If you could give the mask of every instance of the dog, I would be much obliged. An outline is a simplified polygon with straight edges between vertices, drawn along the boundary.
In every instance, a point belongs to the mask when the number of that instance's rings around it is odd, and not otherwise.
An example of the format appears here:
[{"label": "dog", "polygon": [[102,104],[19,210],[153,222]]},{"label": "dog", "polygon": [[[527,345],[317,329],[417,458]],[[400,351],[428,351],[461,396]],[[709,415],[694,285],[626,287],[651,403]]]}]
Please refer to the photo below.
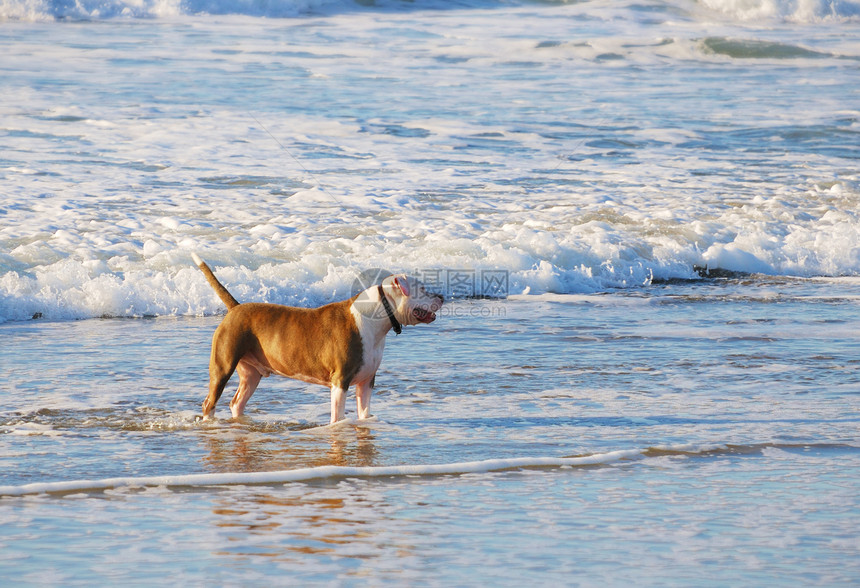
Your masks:
[{"label": "dog", "polygon": [[346,392],[351,385],[355,386],[358,419],[370,418],[370,402],[376,374],[382,360],[386,335],[393,328],[399,335],[402,326],[433,323],[444,301],[443,295],[429,293],[420,281],[404,275],[389,276],[378,285],[369,288],[349,299],[315,308],[301,308],[265,303],[239,303],[219,281],[206,263],[195,253],[191,257],[228,309],[227,314],[214,333],[209,368],[210,381],[208,394],[202,406],[203,420],[211,418],[221,394],[234,372],[239,373],[239,387],[230,403],[233,418],[240,417],[262,378],[274,373],[306,382],[328,386],[331,391],[331,424],[344,419]]}]

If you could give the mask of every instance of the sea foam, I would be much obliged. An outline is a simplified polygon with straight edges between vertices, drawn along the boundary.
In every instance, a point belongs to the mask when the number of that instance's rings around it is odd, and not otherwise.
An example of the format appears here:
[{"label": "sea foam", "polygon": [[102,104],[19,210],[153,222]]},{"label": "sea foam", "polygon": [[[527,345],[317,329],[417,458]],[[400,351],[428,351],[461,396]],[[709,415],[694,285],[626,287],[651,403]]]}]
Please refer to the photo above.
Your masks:
[{"label": "sea foam", "polygon": [[[169,18],[186,15],[240,15],[276,18],[292,18],[317,14],[333,14],[371,8],[386,10],[451,9],[451,3],[432,0],[409,2],[398,0],[379,0],[371,4],[354,0],[87,0],[78,0],[72,3],[61,0],[8,0],[0,6],[0,20],[19,20],[32,21],[64,19],[96,20],[100,19]],[[741,21],[772,19],[809,23],[857,18],[860,14],[860,3],[850,0],[701,0],[700,4],[710,12]],[[502,0],[468,0],[457,2],[456,8],[492,9],[511,6],[519,3]],[[689,9],[690,2],[676,0],[654,3],[685,12]],[[539,3],[524,0],[518,4],[529,5]],[[591,2],[599,9],[604,8],[600,2]]]},{"label": "sea foam", "polygon": [[529,468],[580,467],[614,463],[620,460],[636,458],[643,453],[638,450],[621,450],[600,454],[570,458],[546,457],[530,457],[501,459],[445,464],[366,467],[324,466],[283,471],[263,472],[247,472],[111,478],[98,480],[75,480],[63,482],[31,483],[19,486],[0,486],[0,496],[20,496],[34,494],[65,494],[102,491],[110,489],[125,488],[133,489],[151,487],[183,488],[240,485],[270,485],[319,480],[349,478],[378,478],[387,477],[459,475]]},{"label": "sea foam", "polygon": [[[418,9],[442,5],[389,3],[367,10],[345,2],[285,3],[278,6],[324,11],[325,17],[287,19],[195,17],[191,3],[187,20],[140,20],[117,27],[56,22],[6,27],[3,45],[10,66],[4,78],[3,133],[8,148],[0,162],[0,320],[217,314],[224,309],[190,258],[196,250],[239,300],[313,306],[349,297],[365,271],[409,272],[451,298],[588,293],[639,288],[665,280],[694,279],[711,269],[801,277],[860,275],[860,179],[851,166],[857,155],[858,111],[843,99],[853,93],[856,55],[852,24],[810,26],[789,23],[763,31],[758,25],[713,20],[716,4],[656,3],[646,20],[638,8],[603,1],[556,5],[478,2],[434,13]],[[222,4],[248,14],[269,5]],[[121,4],[101,3],[102,15],[122,13]],[[51,13],[71,4],[25,4]],[[155,34],[160,40],[144,51],[129,39],[145,44]],[[837,3],[835,10],[849,16],[851,3]]]}]

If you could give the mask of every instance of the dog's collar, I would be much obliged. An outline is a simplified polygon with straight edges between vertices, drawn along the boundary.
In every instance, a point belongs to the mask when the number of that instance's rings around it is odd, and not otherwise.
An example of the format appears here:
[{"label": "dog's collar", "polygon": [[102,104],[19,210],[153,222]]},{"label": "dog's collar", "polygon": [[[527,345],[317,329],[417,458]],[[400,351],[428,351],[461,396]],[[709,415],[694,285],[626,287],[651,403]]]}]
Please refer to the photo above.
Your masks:
[{"label": "dog's collar", "polygon": [[378,289],[381,301],[393,328],[394,332],[399,335],[402,331],[402,326],[396,318],[383,290],[383,286],[378,284]]}]

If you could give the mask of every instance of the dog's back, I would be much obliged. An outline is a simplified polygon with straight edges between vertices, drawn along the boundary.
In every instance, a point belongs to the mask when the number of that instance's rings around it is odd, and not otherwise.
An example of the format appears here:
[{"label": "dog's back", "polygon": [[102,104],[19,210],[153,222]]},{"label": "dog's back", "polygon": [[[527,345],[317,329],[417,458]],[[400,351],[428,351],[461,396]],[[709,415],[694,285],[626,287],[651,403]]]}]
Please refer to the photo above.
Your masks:
[{"label": "dog's back", "polygon": [[[361,336],[349,309],[355,298],[310,309],[263,303],[251,303],[239,304],[230,309],[213,336],[213,360],[223,367],[232,366],[249,354],[268,370],[289,377],[329,386],[334,383],[347,388],[360,368],[363,354]],[[279,351],[276,353],[266,353],[266,349]]]}]

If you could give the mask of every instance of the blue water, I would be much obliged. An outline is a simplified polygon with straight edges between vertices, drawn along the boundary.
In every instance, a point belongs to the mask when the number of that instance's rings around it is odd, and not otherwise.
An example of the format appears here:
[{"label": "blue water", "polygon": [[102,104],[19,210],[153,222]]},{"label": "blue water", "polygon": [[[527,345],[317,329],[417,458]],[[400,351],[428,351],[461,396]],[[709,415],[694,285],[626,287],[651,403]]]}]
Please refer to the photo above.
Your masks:
[{"label": "blue water", "polygon": [[800,449],[760,451],[752,455],[670,459],[601,469],[504,473],[471,477],[369,481],[357,479],[281,487],[225,488],[202,492],[111,493],[105,496],[20,500],[4,514],[4,566],[21,584],[119,582],[139,585],[169,576],[182,583],[309,585],[522,585],[525,581],[542,585],[735,585],[739,584],[852,585],[857,581],[856,538],[856,479],[832,464],[837,459],[855,468],[857,460],[832,449]]},{"label": "blue water", "polygon": [[[860,236],[858,3],[729,1],[377,3],[290,1],[275,3],[21,0],[0,7],[0,391],[0,564],[13,585],[149,585],[166,577],[191,585],[816,585],[859,584],[860,348]],[[242,419],[233,421],[223,400],[215,422],[197,420],[206,388],[210,338],[225,310],[190,260],[192,250],[201,254],[238,299],[310,306],[347,297],[361,274],[374,268],[412,273],[447,296],[437,321],[389,337],[368,421],[357,422],[350,394],[346,423],[330,429],[328,390],[276,377],[264,379]]]},{"label": "blue water", "polygon": [[[209,425],[194,421],[205,390],[207,339],[218,319],[113,320],[3,325],[6,410],[2,422],[4,484],[126,478],[125,485],[113,490],[86,490],[2,499],[4,568],[24,583],[150,582],[169,573],[188,583],[352,584],[360,582],[427,585],[616,584],[670,585],[760,583],[849,585],[857,581],[858,441],[856,302],[815,296],[823,290],[848,296],[858,285],[789,283],[669,285],[629,295],[610,294],[551,301],[459,302],[431,328],[412,328],[389,342],[370,421],[326,430],[328,401],[325,389],[279,379],[265,379],[240,423],[226,417]],[[625,449],[639,450],[628,458],[589,465],[441,475],[337,476],[303,482],[249,485],[242,473],[328,466],[375,467],[602,454]],[[135,478],[209,472],[231,474],[230,484],[140,485]],[[28,358],[41,357],[41,378],[32,378]],[[483,303],[495,307],[493,319],[474,311]]]}]

